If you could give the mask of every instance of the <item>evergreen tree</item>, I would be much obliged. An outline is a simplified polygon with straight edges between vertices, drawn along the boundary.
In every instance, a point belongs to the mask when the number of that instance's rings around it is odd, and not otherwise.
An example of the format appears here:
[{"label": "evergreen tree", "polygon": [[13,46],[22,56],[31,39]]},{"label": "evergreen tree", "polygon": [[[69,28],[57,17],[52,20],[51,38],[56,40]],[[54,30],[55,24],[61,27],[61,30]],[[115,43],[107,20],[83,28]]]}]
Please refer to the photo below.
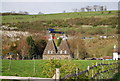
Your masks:
[{"label": "evergreen tree", "polygon": [[34,41],[30,35],[28,38],[27,36],[27,40],[26,38],[28,44],[30,47],[29,54],[29,58],[32,59],[33,59],[34,56],[34,58],[38,57],[39,53]]}]

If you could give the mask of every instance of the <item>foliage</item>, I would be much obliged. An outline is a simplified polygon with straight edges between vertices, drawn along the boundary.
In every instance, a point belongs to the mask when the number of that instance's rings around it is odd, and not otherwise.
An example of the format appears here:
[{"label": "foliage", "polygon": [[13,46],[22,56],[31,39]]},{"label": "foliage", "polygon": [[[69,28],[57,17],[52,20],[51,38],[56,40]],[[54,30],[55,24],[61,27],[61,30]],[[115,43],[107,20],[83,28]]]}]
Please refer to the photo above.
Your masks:
[{"label": "foliage", "polygon": [[29,53],[30,45],[29,47],[25,38],[22,38],[21,40],[17,42],[18,48],[17,46],[17,51],[20,57],[20,58],[24,59],[28,59],[29,55]]},{"label": "foliage", "polygon": [[62,38],[59,38],[58,41],[57,46],[59,46],[62,40]]},{"label": "foliage", "polygon": [[[42,73],[45,75],[47,75],[48,78],[49,76],[49,78],[54,76],[55,72],[56,67],[57,68],[60,68],[61,66],[60,62],[57,60],[49,60],[48,64],[47,62],[45,66],[47,67],[44,67],[44,69]],[[49,68],[48,69],[48,67],[49,67]]]},{"label": "foliage", "polygon": [[28,38],[27,36],[27,40],[26,38],[28,44],[30,47],[29,53],[29,57],[31,60],[34,56],[34,58],[38,57],[38,53],[39,53],[34,41],[30,35]]},{"label": "foliage", "polygon": [[86,50],[87,48],[87,52],[88,52],[90,57],[97,57],[98,58],[106,56],[112,56],[113,50],[113,46],[116,45],[118,44],[116,43],[118,43],[116,39],[110,38],[112,39],[104,39],[100,38],[102,39],[89,39],[85,40],[85,45],[87,46]]},{"label": "foliage", "polygon": [[42,59],[43,52],[45,48],[47,43],[46,40],[42,39],[38,40],[37,41],[36,39],[35,44],[38,50],[40,55],[40,59]]},{"label": "foliage", "polygon": [[12,42],[12,44],[11,44],[9,49],[7,50],[4,49],[4,53],[6,50],[8,53],[12,53],[13,54],[12,57],[15,58],[16,58],[17,50],[18,45],[17,44],[16,42]]},{"label": "foliage", "polygon": [[[60,73],[61,73],[61,75],[62,77],[65,76],[65,73],[67,75],[67,74],[72,74],[72,73],[75,73],[75,70],[76,70],[76,65],[75,64],[73,65],[73,63],[69,61],[69,60],[67,64],[63,64],[60,62],[60,60],[49,60],[49,62],[46,64],[47,67],[44,67],[44,70],[43,71],[44,74],[47,74],[47,77],[49,77],[50,78],[54,76],[55,73],[55,70],[56,68],[60,68]],[[49,68],[48,68],[49,67]]]},{"label": "foliage", "polygon": [[[63,77],[70,73],[75,73],[76,67],[76,66],[78,67],[80,72],[86,70],[88,65],[91,66],[92,66],[92,63],[96,64],[94,63],[98,62],[99,65],[102,61],[100,60],[50,60],[52,61],[48,60],[35,60],[35,66],[36,70],[34,74],[34,68],[33,63],[34,65],[34,60],[11,60],[11,68],[12,69],[8,70],[9,66],[8,67],[9,63],[10,60],[2,60],[2,75],[5,76],[14,76],[29,77],[37,77],[48,78],[48,75],[46,73],[48,73],[47,70],[48,72],[50,69],[53,71],[53,75],[54,75],[55,69],[55,68],[57,68],[61,67],[60,68],[61,77]],[[109,61],[105,60],[104,63],[107,63],[105,64],[115,62],[114,60]],[[84,80],[85,76],[81,76],[79,77],[83,77]],[[50,65],[50,63],[52,64],[54,65]],[[54,69],[53,69],[50,67],[53,67]],[[45,72],[45,74],[43,71],[47,71]],[[51,77],[50,78],[54,77],[53,76]]]},{"label": "foliage", "polygon": [[82,39],[76,38],[77,39],[72,39],[68,41],[70,45],[70,48],[74,54],[74,58],[77,59],[83,59],[87,57],[89,57],[89,56],[86,49],[85,44],[85,43]]},{"label": "foliage", "polygon": [[[101,12],[82,12],[68,13],[55,14],[51,14],[35,15],[20,15],[10,16],[12,15],[8,16],[3,16],[3,20],[2,24],[5,25],[9,25],[9,27],[13,27],[15,23],[15,26],[17,26],[19,30],[31,30],[40,31],[44,30],[48,28],[52,28],[61,27],[61,28],[72,27],[74,28],[75,26],[86,25],[91,25],[95,26],[102,25],[117,25],[117,19],[118,21],[117,13],[116,11],[112,11],[111,15],[110,13],[109,15],[107,10],[106,12],[103,13],[105,14],[101,14]],[[80,13],[80,15],[78,14]],[[104,17],[105,16],[107,17]]]}]

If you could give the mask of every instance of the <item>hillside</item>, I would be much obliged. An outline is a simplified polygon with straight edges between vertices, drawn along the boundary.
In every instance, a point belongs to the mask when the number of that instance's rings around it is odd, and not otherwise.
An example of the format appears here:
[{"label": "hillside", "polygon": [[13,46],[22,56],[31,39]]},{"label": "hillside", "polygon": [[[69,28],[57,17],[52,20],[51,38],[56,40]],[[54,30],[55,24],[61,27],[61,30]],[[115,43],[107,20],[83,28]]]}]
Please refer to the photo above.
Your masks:
[{"label": "hillside", "polygon": [[26,22],[41,21],[56,20],[60,20],[58,19],[65,20],[69,19],[73,18],[71,19],[77,18],[92,17],[92,16],[96,17],[100,17],[104,18],[104,16],[109,17],[113,17],[118,15],[117,12],[118,11],[106,11],[100,12],[102,11],[99,11],[95,12],[81,12],[67,13],[63,13],[53,14],[49,14],[35,15],[13,15],[3,16],[2,20],[3,18],[3,21],[1,22],[6,23],[13,23],[22,22]]},{"label": "hillside", "polygon": [[[62,31],[69,36],[70,39],[75,39],[71,42],[73,42],[73,44],[71,44],[72,50],[75,49],[73,52],[75,53],[73,54],[77,54],[76,48],[77,49],[78,49],[77,44],[79,44],[79,46],[80,52],[79,50],[80,56],[83,52],[83,57],[85,53],[89,55],[89,57],[97,57],[99,58],[105,56],[112,56],[113,50],[113,45],[117,44],[117,37],[118,31],[117,33],[118,21],[118,16],[117,11],[102,11],[104,12],[99,11],[97,12],[81,12],[67,13],[51,14],[33,15],[13,15],[3,16],[2,19],[3,19],[2,23],[4,26],[5,27],[9,29],[4,29],[8,31],[11,30],[8,28],[17,28],[17,32],[15,33],[23,32],[27,31],[25,32],[36,34],[31,36],[35,39],[35,42],[39,41],[42,39],[46,41],[48,40],[44,38],[47,36],[47,32],[46,34],[48,28],[53,28],[58,30],[56,31]],[[25,36],[21,37],[21,35],[17,36],[13,36],[11,37],[8,35],[7,35],[3,37],[3,39],[6,45],[3,46],[10,46],[9,45],[9,44],[7,45],[7,42],[14,42],[12,41],[8,41],[11,39],[19,39],[21,40],[17,41],[18,43],[21,42],[22,38],[26,38]],[[38,42],[38,47],[43,44]],[[108,38],[101,38],[101,36],[105,36]],[[7,54],[8,50],[4,49],[3,49]],[[83,42],[83,49],[82,47],[82,43]],[[79,39],[83,39],[83,41],[80,40]],[[78,40],[77,42],[77,39],[74,38],[78,38]],[[80,43],[78,42],[80,41]],[[42,50],[44,50],[43,48]],[[25,42],[25,39],[24,40]],[[82,49],[82,52],[81,51]]]},{"label": "hillside", "polygon": [[[106,11],[100,12],[102,11],[98,11],[96,12],[81,12],[67,13],[51,14],[35,15],[13,15],[3,16],[2,19],[2,24],[5,25],[9,27],[17,27],[19,31],[20,30],[33,31],[37,32],[47,30],[45,29],[51,28],[58,29],[63,31],[63,30],[67,32],[71,31],[71,29],[74,29],[75,32],[80,32],[80,31],[84,33],[87,29],[83,27],[86,25],[87,25],[88,29],[90,27],[98,27],[96,26],[101,27],[101,26],[103,27],[107,27],[105,26],[115,28],[117,25],[117,19],[118,19],[117,15],[117,11]],[[81,31],[81,27],[82,27],[84,31]]]}]

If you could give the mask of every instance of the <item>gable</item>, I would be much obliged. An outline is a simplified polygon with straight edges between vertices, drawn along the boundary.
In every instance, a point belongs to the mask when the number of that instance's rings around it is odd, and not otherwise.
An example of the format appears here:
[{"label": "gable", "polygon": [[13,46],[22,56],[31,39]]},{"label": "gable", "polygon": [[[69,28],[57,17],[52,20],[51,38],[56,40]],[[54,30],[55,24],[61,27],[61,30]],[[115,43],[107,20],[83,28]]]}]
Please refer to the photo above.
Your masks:
[{"label": "gable", "polygon": [[48,42],[44,51],[43,54],[56,54],[57,50],[57,49],[53,40],[48,40]]},{"label": "gable", "polygon": [[57,54],[71,54],[71,53],[68,43],[66,39],[62,40],[57,52]]}]

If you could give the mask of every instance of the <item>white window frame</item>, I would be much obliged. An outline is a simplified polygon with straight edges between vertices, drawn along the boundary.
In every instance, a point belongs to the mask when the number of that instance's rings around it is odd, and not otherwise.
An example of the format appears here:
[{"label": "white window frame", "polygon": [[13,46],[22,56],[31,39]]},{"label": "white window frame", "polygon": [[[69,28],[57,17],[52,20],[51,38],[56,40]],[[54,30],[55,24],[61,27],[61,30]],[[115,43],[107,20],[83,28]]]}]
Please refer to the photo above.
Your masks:
[{"label": "white window frame", "polygon": [[67,51],[65,49],[64,53],[67,54]]},{"label": "white window frame", "polygon": [[50,54],[50,50],[48,50],[48,54]]},{"label": "white window frame", "polygon": [[61,50],[60,53],[61,54],[64,52]]},{"label": "white window frame", "polygon": [[51,54],[53,54],[53,51],[51,51]]}]

